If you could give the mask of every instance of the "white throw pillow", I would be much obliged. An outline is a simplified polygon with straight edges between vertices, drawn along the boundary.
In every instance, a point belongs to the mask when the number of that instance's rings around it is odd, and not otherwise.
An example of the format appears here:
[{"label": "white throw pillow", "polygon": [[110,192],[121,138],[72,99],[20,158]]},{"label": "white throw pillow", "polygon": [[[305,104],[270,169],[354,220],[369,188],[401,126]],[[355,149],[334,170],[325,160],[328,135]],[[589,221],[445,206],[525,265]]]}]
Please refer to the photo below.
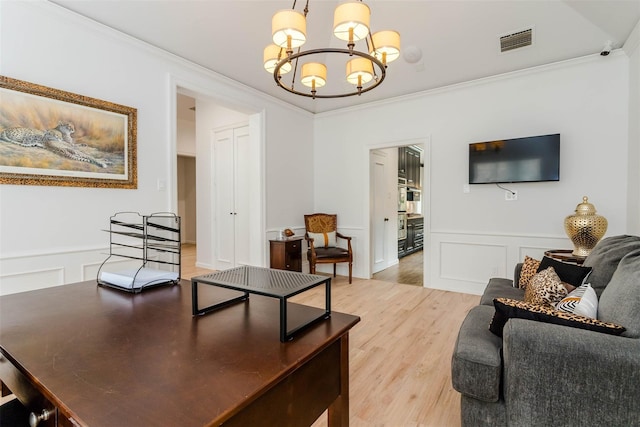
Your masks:
[{"label": "white throw pillow", "polygon": [[308,232],[308,236],[313,239],[314,247],[320,248],[325,247],[325,248],[332,247],[336,247],[336,233],[337,232],[333,231],[328,233],[316,233]]},{"label": "white throw pillow", "polygon": [[597,318],[597,313],[598,301],[596,293],[590,284],[585,284],[578,287],[570,293],[557,304],[556,309],[562,311],[592,318]]}]

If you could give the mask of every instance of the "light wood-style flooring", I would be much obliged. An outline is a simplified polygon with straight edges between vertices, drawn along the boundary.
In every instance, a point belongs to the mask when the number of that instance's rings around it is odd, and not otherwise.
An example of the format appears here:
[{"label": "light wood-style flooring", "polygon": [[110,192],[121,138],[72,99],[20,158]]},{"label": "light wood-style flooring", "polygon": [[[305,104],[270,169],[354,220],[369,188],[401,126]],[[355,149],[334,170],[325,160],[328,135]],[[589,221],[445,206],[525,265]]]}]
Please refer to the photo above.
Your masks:
[{"label": "light wood-style flooring", "polygon": [[[451,387],[450,370],[451,355],[459,327],[466,313],[480,301],[478,296],[443,291],[376,280],[354,279],[350,286],[346,277],[339,276],[332,281],[332,310],[361,316],[361,321],[350,331],[350,426],[355,427],[460,427],[460,411],[459,394]],[[324,289],[310,290],[294,298],[296,302],[324,308]],[[192,256],[188,254],[189,248],[183,249],[183,279],[210,271],[194,267],[195,251]],[[326,427],[326,416],[321,416],[312,427]]]},{"label": "light wood-style flooring", "polygon": [[399,263],[386,269],[376,273],[373,275],[373,279],[409,285],[423,286],[423,277],[424,251],[419,251],[404,257],[400,258]]}]

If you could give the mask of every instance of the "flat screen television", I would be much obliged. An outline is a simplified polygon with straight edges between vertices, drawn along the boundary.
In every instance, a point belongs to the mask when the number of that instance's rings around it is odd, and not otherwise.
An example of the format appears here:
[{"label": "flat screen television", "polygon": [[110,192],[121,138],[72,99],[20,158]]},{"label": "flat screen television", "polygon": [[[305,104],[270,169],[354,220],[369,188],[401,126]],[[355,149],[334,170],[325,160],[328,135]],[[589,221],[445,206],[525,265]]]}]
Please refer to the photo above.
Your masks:
[{"label": "flat screen television", "polygon": [[554,181],[559,181],[560,163],[560,134],[547,135],[476,143],[469,144],[469,184],[503,183]]}]

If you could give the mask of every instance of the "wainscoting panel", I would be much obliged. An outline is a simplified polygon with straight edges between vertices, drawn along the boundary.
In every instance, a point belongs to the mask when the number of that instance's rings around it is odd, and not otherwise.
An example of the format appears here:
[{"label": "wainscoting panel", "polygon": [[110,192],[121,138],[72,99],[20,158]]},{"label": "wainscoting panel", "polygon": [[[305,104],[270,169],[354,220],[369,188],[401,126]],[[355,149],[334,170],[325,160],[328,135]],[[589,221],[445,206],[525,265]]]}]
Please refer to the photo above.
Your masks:
[{"label": "wainscoting panel", "polygon": [[473,243],[453,242],[441,242],[440,247],[440,276],[442,279],[472,282],[478,282],[478,277],[504,277],[507,255],[507,247],[504,245],[493,245]]},{"label": "wainscoting panel", "polygon": [[[109,261],[104,264],[103,270],[114,272],[127,269],[140,267],[141,263],[140,261],[116,257],[112,257]],[[93,280],[97,279],[98,270],[105,260],[98,262],[85,263],[81,265],[81,272],[82,280]]]},{"label": "wainscoting panel", "polygon": [[544,256],[544,252],[550,249],[568,249],[570,247],[564,246],[557,248],[541,247],[523,246],[519,248],[519,259],[524,261],[525,256],[529,256],[536,259],[541,260]]},{"label": "wainscoting panel", "polygon": [[546,250],[553,249],[572,248],[571,243],[567,237],[523,235],[478,234],[437,231],[432,230],[429,239],[425,244],[428,251],[429,263],[432,267],[425,274],[425,287],[429,287],[458,292],[477,294],[482,293],[491,277],[500,277],[512,279],[516,264],[523,261],[526,254],[539,260],[543,257]]},{"label": "wainscoting panel", "polygon": [[3,295],[34,290],[54,286],[58,286],[64,284],[64,267],[55,268],[14,273],[0,276],[0,295]]},{"label": "wainscoting panel", "polygon": [[32,253],[14,254],[0,258],[0,295],[4,295],[89,280],[95,280],[98,268],[108,255],[108,248],[79,248],[47,253]]}]

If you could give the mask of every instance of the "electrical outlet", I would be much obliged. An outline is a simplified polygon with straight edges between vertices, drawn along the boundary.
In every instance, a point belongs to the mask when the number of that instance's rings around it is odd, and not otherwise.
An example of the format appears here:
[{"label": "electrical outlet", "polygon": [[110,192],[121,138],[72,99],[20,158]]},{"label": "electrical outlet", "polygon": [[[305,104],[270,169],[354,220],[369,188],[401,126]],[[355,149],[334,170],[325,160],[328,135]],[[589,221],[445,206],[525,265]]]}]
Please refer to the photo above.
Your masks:
[{"label": "electrical outlet", "polygon": [[505,190],[505,200],[508,201],[514,201],[518,200],[518,192],[516,191],[511,191],[507,190],[506,192]]},{"label": "electrical outlet", "polygon": [[463,184],[463,193],[470,193],[470,188],[469,184]]}]

